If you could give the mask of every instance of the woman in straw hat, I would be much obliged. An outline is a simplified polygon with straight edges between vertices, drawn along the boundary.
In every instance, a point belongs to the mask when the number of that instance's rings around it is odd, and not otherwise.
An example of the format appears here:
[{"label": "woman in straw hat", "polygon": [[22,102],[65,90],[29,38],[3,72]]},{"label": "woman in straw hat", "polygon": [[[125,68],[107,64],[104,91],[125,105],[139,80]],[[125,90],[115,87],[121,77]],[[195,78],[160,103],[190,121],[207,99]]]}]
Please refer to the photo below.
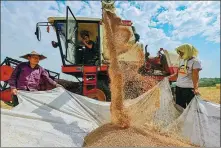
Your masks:
[{"label": "woman in straw hat", "polygon": [[189,104],[194,97],[195,95],[199,95],[198,87],[199,79],[199,71],[203,69],[202,68],[200,61],[197,59],[198,51],[193,45],[187,44],[183,44],[175,49],[177,53],[178,53],[180,57],[180,61],[178,71],[177,73],[169,77],[169,78],[173,78],[175,77],[177,79],[176,84],[176,104],[177,104],[184,108]]},{"label": "woman in straw hat", "polygon": [[56,87],[57,87],[61,86],[58,84],[50,78],[47,71],[39,65],[38,64],[40,60],[46,59],[46,57],[34,51],[32,51],[32,52],[20,57],[28,60],[28,62],[23,62],[18,65],[17,66],[14,70],[9,81],[8,81],[12,91],[13,99],[16,99],[14,100],[13,100],[15,107],[18,103],[18,101],[16,96],[18,90],[34,91],[38,91],[39,90],[39,86],[41,81],[45,81],[52,85]]}]

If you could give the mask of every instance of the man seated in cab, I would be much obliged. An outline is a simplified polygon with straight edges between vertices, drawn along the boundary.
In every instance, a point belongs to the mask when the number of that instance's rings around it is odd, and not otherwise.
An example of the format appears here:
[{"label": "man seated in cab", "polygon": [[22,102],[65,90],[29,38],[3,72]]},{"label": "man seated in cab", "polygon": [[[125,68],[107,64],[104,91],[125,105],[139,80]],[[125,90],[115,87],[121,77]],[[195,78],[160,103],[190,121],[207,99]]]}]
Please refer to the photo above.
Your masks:
[{"label": "man seated in cab", "polygon": [[93,61],[95,57],[96,53],[95,44],[91,39],[90,41],[89,31],[85,30],[83,30],[80,32],[81,40],[81,44],[85,47],[84,52],[84,64],[92,65],[96,64]]},{"label": "man seated in cab", "polygon": [[32,51],[32,52],[20,57],[28,60],[28,62],[23,62],[18,65],[17,66],[14,70],[8,82],[11,88],[11,92],[13,96],[13,104],[14,106],[18,105],[18,99],[16,95],[17,95],[18,90],[34,91],[38,91],[40,88],[40,82],[45,81],[43,82],[47,82],[50,84],[55,87],[58,87],[62,85],[57,84],[55,81],[50,78],[48,73],[44,68],[39,65],[39,61],[45,59],[46,59],[46,57],[34,51]]}]

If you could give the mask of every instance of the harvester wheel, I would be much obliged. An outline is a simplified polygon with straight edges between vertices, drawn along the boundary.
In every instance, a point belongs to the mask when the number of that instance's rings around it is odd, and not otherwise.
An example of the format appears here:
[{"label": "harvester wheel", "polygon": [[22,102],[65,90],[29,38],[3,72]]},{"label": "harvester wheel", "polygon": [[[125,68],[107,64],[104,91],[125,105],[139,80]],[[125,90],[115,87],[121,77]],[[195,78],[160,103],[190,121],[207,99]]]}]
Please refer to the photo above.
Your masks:
[{"label": "harvester wheel", "polygon": [[105,82],[106,81],[101,80],[97,82],[97,90],[96,94],[90,94],[88,97],[101,101],[107,101],[107,102],[111,101],[111,95],[110,90],[108,86]]},{"label": "harvester wheel", "polygon": [[109,84],[104,83],[106,82],[104,81],[100,80],[102,81],[98,81],[97,86],[98,89],[102,91],[105,95],[106,97],[106,101],[109,101],[107,102],[111,101],[111,94],[110,89],[108,85]]}]

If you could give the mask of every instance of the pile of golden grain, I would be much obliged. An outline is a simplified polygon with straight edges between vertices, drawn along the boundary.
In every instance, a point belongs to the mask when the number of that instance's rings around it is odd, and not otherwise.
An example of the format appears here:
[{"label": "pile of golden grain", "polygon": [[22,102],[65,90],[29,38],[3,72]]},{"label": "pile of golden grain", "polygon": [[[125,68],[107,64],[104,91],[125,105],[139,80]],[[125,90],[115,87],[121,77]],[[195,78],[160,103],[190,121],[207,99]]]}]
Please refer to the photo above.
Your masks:
[{"label": "pile of golden grain", "polygon": [[126,128],[128,129],[123,129],[113,124],[106,124],[102,126],[93,131],[85,137],[84,147],[101,147],[105,146],[112,147],[118,146],[116,147],[135,147],[156,146],[156,147],[163,146],[176,146],[187,147],[194,146],[186,142],[183,142],[173,138],[167,135],[160,135],[158,132],[150,130],[148,131],[134,127]]}]

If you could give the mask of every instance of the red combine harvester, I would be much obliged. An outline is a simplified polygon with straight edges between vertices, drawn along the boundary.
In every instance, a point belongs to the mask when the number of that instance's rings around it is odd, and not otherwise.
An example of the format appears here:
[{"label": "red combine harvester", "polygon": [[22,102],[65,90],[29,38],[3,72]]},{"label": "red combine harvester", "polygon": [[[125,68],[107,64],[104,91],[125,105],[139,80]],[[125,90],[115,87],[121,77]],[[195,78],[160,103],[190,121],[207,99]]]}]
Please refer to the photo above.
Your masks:
[{"label": "red combine harvester", "polygon": [[[147,50],[148,45],[146,45],[145,48],[145,62],[143,66],[139,69],[139,73],[143,75],[152,76],[157,80],[160,81],[166,76],[172,75],[173,74],[177,72],[178,68],[178,59],[179,55],[174,52],[171,52],[166,50],[162,48],[159,50],[156,57],[150,57],[150,55],[148,51]],[[177,80],[173,79],[170,79],[170,81],[171,83]]]}]

